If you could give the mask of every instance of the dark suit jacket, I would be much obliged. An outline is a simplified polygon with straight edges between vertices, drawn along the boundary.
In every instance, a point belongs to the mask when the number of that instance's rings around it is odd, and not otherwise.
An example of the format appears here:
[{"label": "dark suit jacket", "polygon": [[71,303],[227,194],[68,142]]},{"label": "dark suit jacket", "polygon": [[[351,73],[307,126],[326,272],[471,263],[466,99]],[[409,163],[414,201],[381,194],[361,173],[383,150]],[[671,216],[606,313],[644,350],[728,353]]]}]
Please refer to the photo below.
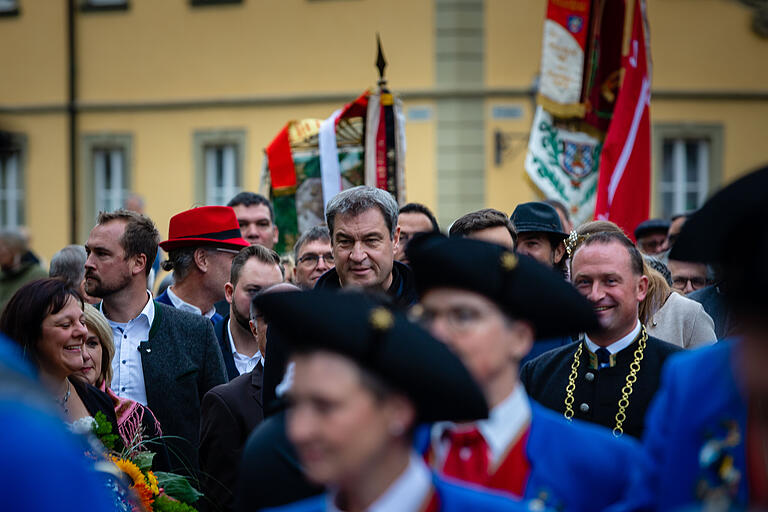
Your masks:
[{"label": "dark suit jacket", "polygon": [[229,382],[240,375],[236,367],[231,350],[227,328],[228,323],[230,316],[228,315],[224,317],[214,325],[214,329],[221,351],[227,374]]},{"label": "dark suit jacket", "polygon": [[[575,384],[573,409],[574,418],[599,424],[611,429],[615,427],[618,404],[638,343],[637,339],[616,355],[616,365],[598,370],[590,367],[589,351],[583,341],[574,343],[547,352],[523,365],[520,377],[529,396],[544,406],[561,413],[565,411],[566,388],[577,348],[583,344]],[[646,410],[659,385],[662,367],[668,357],[682,348],[649,336],[629,402],[623,427],[625,433],[639,438],[642,434]]]},{"label": "dark suit jacket", "polygon": [[181,311],[155,301],[155,315],[149,334],[149,339],[139,345],[142,362],[148,406],[161,424],[164,436],[174,436],[182,439],[167,438],[166,442],[171,456],[171,463],[174,469],[188,469],[186,473],[194,473],[198,467],[197,445],[200,428],[200,405],[206,392],[215,386],[227,381],[220,350],[210,321],[204,317]]},{"label": "dark suit jacket", "polygon": [[234,504],[233,495],[242,450],[250,433],[263,420],[262,391],[263,368],[259,363],[252,371],[237,377],[226,384],[217,386],[208,392],[203,398],[200,437],[200,458],[202,491],[207,497],[206,501],[209,510],[232,510]]},{"label": "dark suit jacket", "polygon": [[237,483],[235,502],[235,510],[239,512],[248,512],[268,507],[273,507],[295,502],[323,492],[323,488],[308,481],[303,474],[296,452],[286,435],[285,411],[280,411],[270,417],[251,433],[244,448]]}]

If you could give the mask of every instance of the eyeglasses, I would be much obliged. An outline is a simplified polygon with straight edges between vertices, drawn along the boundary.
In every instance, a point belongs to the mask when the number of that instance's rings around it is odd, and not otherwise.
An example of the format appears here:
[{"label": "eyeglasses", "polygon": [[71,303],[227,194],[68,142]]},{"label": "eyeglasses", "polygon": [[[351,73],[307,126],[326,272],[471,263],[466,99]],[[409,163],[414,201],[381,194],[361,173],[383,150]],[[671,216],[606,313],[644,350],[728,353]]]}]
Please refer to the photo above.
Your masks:
[{"label": "eyeglasses", "polygon": [[695,277],[677,276],[672,278],[673,288],[678,290],[682,290],[686,288],[687,284],[690,282],[692,288],[695,290],[702,288],[708,284],[708,279],[701,277]]},{"label": "eyeglasses", "polygon": [[298,259],[298,263],[309,267],[309,266],[313,267],[317,265],[322,257],[326,264],[334,264],[334,259],[333,254],[329,252],[324,254],[308,253],[302,256]]},{"label": "eyeglasses", "polygon": [[415,305],[409,312],[409,318],[413,321],[418,323],[428,330],[438,318],[442,317],[447,327],[451,330],[458,332],[467,332],[476,326],[478,322],[492,314],[490,311],[468,306],[460,306],[452,307],[440,312],[426,309],[420,305]]},{"label": "eyeglasses", "polygon": [[237,250],[222,248],[215,248],[216,251],[228,254],[236,255],[239,254],[239,251]]}]

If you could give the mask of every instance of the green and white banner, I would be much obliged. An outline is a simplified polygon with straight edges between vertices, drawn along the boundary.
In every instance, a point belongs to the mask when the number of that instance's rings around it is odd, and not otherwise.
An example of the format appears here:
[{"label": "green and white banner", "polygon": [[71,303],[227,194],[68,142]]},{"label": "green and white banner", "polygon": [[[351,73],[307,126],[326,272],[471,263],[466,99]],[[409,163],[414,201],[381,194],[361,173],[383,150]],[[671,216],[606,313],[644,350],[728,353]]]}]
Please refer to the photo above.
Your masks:
[{"label": "green and white banner", "polygon": [[535,115],[525,164],[525,168],[530,178],[544,194],[548,198],[556,199],[568,206],[575,226],[591,219],[594,213],[598,175],[599,160],[602,144],[600,140],[583,132],[571,131],[561,126],[557,126],[552,117],[542,106],[538,106]]}]

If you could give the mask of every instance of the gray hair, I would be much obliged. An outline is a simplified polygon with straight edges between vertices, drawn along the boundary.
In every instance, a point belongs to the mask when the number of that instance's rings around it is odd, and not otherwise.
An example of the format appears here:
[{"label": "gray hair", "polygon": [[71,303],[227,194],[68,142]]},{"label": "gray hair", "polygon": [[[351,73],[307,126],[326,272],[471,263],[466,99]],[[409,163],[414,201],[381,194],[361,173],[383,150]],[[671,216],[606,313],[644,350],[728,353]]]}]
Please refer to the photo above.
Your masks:
[{"label": "gray hair", "polygon": [[162,263],[162,268],[167,271],[173,271],[173,277],[174,283],[182,282],[189,274],[195,264],[194,253],[199,247],[181,247],[183,248],[172,249],[168,254],[168,259]]},{"label": "gray hair", "polygon": [[294,262],[298,262],[299,258],[299,253],[302,247],[307,243],[319,240],[330,242],[330,231],[325,225],[319,225],[311,228],[301,235],[294,245],[293,249],[294,257]]},{"label": "gray hair", "polygon": [[23,232],[17,229],[8,228],[6,229],[0,229],[0,243],[4,244],[9,250],[15,254],[24,253],[27,249],[27,240]]},{"label": "gray hair", "polygon": [[334,221],[337,215],[347,215],[356,216],[375,207],[380,210],[384,218],[392,240],[396,232],[398,217],[398,207],[397,203],[391,194],[384,190],[368,186],[358,186],[343,191],[336,195],[327,203],[325,217],[331,236],[334,231]]},{"label": "gray hair", "polygon": [[49,277],[59,277],[64,279],[74,288],[79,288],[84,276],[85,270],[84,266],[87,258],[85,248],[81,245],[69,245],[56,252],[50,261]]}]

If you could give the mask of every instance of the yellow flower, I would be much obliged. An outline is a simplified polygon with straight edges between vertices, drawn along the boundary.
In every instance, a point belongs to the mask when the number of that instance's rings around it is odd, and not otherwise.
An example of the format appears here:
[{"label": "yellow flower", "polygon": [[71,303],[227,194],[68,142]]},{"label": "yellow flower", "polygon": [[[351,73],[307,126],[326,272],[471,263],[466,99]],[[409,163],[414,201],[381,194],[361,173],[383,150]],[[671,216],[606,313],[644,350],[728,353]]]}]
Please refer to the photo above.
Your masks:
[{"label": "yellow flower", "polygon": [[152,471],[148,471],[146,475],[147,482],[146,482],[149,487],[155,496],[159,494],[158,482],[157,478]]},{"label": "yellow flower", "polygon": [[129,460],[125,459],[119,459],[115,457],[112,457],[112,460],[115,465],[132,479],[134,486],[145,483],[145,478],[138,466]]}]

